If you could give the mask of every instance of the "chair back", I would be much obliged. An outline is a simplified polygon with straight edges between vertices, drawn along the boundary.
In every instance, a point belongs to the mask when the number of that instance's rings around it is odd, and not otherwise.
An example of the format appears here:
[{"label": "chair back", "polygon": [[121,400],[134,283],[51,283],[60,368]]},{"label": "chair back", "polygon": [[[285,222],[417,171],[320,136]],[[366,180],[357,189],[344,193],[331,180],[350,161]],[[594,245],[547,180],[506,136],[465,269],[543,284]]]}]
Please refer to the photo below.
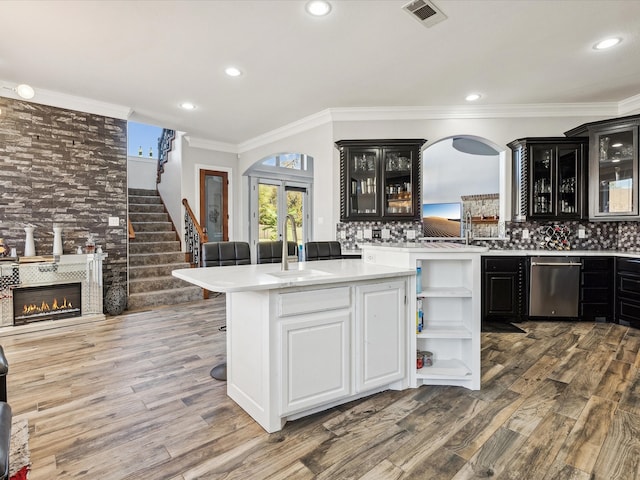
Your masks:
[{"label": "chair back", "polygon": [[343,258],[341,252],[341,244],[337,241],[318,241],[316,242],[307,242],[305,245],[305,261],[311,261],[322,260],[339,259]]},{"label": "chair back", "polygon": [[[258,264],[265,263],[282,263],[282,241],[266,241],[266,242],[257,242],[257,253],[256,255]],[[297,247],[295,242],[288,242],[288,256],[297,256]]]},{"label": "chair back", "polygon": [[251,264],[250,248],[248,242],[232,241],[226,242],[207,242],[202,245],[202,266],[206,267],[236,265],[240,265]]}]

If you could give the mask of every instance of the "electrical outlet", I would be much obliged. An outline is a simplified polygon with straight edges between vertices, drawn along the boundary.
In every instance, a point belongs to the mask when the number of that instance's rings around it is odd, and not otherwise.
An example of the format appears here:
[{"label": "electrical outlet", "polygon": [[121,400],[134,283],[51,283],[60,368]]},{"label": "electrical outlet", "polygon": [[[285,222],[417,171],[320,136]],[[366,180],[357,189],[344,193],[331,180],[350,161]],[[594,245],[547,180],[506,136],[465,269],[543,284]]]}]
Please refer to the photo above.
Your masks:
[{"label": "electrical outlet", "polygon": [[412,240],[416,238],[416,232],[413,230],[408,230],[406,235],[408,240]]},{"label": "electrical outlet", "polygon": [[120,225],[119,217],[108,217],[108,226],[112,227],[116,227]]},{"label": "electrical outlet", "polygon": [[527,229],[523,229],[522,232],[522,239],[524,240],[529,239],[529,230]]},{"label": "electrical outlet", "polygon": [[371,239],[372,237],[372,229],[368,228],[365,228],[364,231],[364,238],[367,239]]},{"label": "electrical outlet", "polygon": [[582,239],[586,238],[586,232],[584,228],[579,228],[578,231],[578,238]]},{"label": "electrical outlet", "polygon": [[382,239],[389,239],[390,237],[390,229],[383,228],[381,234],[382,232]]}]

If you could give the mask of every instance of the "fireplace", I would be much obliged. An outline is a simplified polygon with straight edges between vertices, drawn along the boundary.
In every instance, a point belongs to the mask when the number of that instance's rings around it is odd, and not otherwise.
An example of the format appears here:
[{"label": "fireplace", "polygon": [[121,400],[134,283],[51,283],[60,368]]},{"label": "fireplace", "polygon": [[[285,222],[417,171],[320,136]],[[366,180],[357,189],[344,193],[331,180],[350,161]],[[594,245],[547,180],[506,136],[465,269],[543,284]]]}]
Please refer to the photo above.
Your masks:
[{"label": "fireplace", "polygon": [[51,285],[17,288],[13,289],[13,317],[14,325],[22,325],[39,321],[61,319],[82,316],[82,305],[81,282]]}]

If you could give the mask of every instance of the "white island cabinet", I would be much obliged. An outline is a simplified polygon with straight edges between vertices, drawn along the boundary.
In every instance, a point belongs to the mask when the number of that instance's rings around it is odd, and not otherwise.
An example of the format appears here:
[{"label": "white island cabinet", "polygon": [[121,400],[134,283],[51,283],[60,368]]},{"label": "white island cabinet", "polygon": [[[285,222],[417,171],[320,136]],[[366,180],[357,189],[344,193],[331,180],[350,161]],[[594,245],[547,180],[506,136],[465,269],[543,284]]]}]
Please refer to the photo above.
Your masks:
[{"label": "white island cabinet", "polygon": [[411,310],[406,293],[414,281],[415,273],[413,269],[366,264],[360,260],[329,260],[294,264],[291,271],[281,273],[279,264],[250,265],[176,270],[173,275],[210,290],[226,293],[227,336],[227,394],[269,432],[280,430],[285,422],[387,389],[402,389],[408,386],[406,362],[408,341],[406,327]]},{"label": "white island cabinet", "polygon": [[[481,285],[480,254],[488,250],[483,247],[475,247],[452,243],[433,243],[421,245],[412,244],[381,246],[363,246],[363,262],[374,264],[421,268],[420,282],[421,288],[409,297],[414,320],[407,325],[414,333],[408,337],[408,354],[409,384],[413,387],[424,385],[449,385],[460,386],[475,390],[480,389],[480,359]],[[432,364],[417,368],[418,352],[432,352]],[[418,313],[420,303],[422,307],[422,330],[417,331]]]}]

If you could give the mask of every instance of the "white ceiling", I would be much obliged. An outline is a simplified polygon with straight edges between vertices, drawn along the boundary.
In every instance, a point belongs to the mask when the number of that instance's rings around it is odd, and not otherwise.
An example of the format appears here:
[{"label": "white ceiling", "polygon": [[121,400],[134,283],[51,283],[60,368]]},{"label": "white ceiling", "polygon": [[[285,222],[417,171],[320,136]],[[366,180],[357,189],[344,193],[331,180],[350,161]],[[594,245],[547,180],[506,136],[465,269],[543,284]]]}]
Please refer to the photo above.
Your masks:
[{"label": "white ceiling", "polygon": [[[409,0],[332,0],[333,9],[329,17],[313,18],[305,13],[303,0],[57,1],[0,0],[0,86],[28,83],[36,89],[35,102],[54,104],[53,97],[70,100],[81,97],[130,114],[129,120],[182,130],[193,137],[237,145],[328,108],[369,107],[445,107],[465,104],[464,95],[475,90],[484,96],[478,103],[488,109],[516,105],[569,103],[622,102],[640,94],[640,0],[433,0],[449,18],[427,29],[400,8]],[[594,51],[591,45],[606,36],[621,36],[624,42],[610,51]],[[233,63],[246,73],[235,80],[224,75],[224,68]],[[177,106],[186,100],[195,103],[198,109],[188,113]],[[0,95],[13,96],[8,90],[0,88]]]}]

